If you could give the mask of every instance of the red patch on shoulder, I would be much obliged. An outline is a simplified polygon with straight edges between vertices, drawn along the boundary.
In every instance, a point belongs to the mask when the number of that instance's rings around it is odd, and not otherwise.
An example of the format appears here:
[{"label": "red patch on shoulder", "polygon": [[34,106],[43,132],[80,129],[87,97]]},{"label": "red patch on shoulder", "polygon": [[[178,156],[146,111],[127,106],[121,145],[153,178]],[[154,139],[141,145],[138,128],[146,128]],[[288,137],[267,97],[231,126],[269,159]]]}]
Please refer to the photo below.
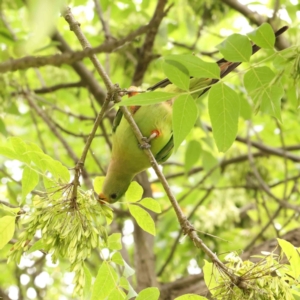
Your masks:
[{"label": "red patch on shoulder", "polygon": [[128,96],[129,98],[134,96],[138,94],[140,92],[136,91],[128,91]]},{"label": "red patch on shoulder", "polygon": [[130,107],[130,112],[133,114],[141,107],[139,106],[130,106],[129,109]]},{"label": "red patch on shoulder", "polygon": [[155,134],[156,136],[157,137],[161,135],[161,132],[158,130],[156,129],[151,131],[151,136]]}]

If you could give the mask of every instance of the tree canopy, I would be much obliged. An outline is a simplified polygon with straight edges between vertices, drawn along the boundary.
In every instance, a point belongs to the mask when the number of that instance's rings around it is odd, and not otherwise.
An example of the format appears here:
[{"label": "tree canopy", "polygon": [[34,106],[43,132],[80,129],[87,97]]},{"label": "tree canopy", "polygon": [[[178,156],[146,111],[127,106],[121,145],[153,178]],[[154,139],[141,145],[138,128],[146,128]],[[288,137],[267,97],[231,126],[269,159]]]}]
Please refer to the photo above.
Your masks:
[{"label": "tree canopy", "polygon": [[[1,0],[0,5],[0,220],[0,296],[4,299],[179,299],[300,299],[299,278],[300,274],[299,183],[300,142],[299,127],[299,47],[298,43],[300,7],[298,1],[246,1],[144,0],[39,1]],[[114,204],[103,203],[99,197],[109,162],[112,145],[112,127],[118,108],[131,126],[138,144],[143,145],[145,141],[130,112],[129,106],[151,106],[171,99],[175,100],[172,109],[173,155],[160,167],[152,156],[151,147],[141,147],[153,167],[137,175],[122,199]],[[128,97],[131,92],[130,86],[134,86],[134,96]]]}]

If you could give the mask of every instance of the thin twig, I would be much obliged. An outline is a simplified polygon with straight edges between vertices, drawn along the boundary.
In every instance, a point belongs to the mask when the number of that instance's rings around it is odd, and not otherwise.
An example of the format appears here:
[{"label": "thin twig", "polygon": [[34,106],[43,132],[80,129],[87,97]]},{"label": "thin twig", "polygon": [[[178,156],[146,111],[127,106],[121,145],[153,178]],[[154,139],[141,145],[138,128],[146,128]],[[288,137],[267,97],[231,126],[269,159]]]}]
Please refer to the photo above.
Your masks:
[{"label": "thin twig", "polygon": [[[251,141],[252,148],[253,147],[254,147],[266,153],[274,155],[280,157],[285,157],[292,161],[296,162],[300,162],[300,156],[294,155],[293,153],[287,152],[288,148],[287,146],[285,149],[271,147],[261,143],[253,141]],[[237,135],[236,140],[237,141],[247,145],[247,142],[248,140]],[[210,126],[206,125],[204,125],[207,130],[212,131],[212,129]]]},{"label": "thin twig", "polygon": [[19,206],[14,205],[6,201],[2,200],[0,200],[0,204],[2,204],[10,208],[19,208]]},{"label": "thin twig", "polygon": [[78,61],[97,53],[110,53],[118,49],[123,46],[127,43],[132,41],[138,36],[146,33],[151,25],[151,22],[149,24],[142,26],[136,30],[130,33],[125,37],[118,40],[113,40],[111,39],[107,41],[95,48],[89,47],[81,51],[77,51],[65,52],[61,54],[42,56],[37,57],[35,56],[28,56],[18,59],[11,59],[0,63],[0,73],[5,73],[11,71],[22,70],[27,69],[31,67],[41,67],[46,65],[59,66],[63,64],[72,64]]},{"label": "thin twig", "polygon": [[271,21],[275,21],[277,17],[277,14],[280,7],[280,0],[275,0],[274,3],[274,7],[272,16],[270,20]]},{"label": "thin twig", "polygon": [[111,38],[113,36],[111,36],[108,23],[104,20],[104,18],[101,6],[99,0],[94,0],[95,9],[99,19],[101,22],[103,30],[105,35],[105,39],[107,40]]},{"label": "thin twig", "polygon": [[35,116],[32,110],[30,110],[30,114],[32,118],[33,122],[34,125],[37,133],[38,138],[40,142],[41,147],[44,153],[47,153],[47,150],[42,137],[37,121]]},{"label": "thin twig", "polygon": [[[208,256],[231,280],[234,284],[240,287],[243,287],[243,282],[241,282],[241,278],[237,276],[220,261],[216,254],[209,249],[198,236],[195,230],[182,211],[172,192],[153,155],[146,143],[141,132],[135,122],[127,107],[121,106],[120,108],[125,118],[131,127],[133,132],[148,158],[151,165],[160,180],[173,207],[184,233],[188,235],[194,243],[196,247],[202,249]],[[100,116],[102,112],[104,113],[105,104],[108,104],[111,99],[118,102],[121,100],[119,93],[119,89],[111,82],[97,58],[92,56],[90,58],[96,69],[102,78],[111,96],[107,98],[106,102],[102,108],[100,113],[97,118],[100,123]],[[79,25],[73,17],[69,8],[64,15],[65,18],[70,25],[71,30],[73,30],[83,47],[89,47],[89,44],[82,32]],[[76,185],[79,178],[79,172],[75,172],[75,176],[77,173],[77,181],[74,181],[74,186]],[[92,140],[92,132],[91,137],[87,143],[87,150]],[[96,131],[95,126],[92,131]],[[77,163],[77,168],[81,167]],[[84,155],[85,149],[82,156],[85,157]],[[151,27],[151,22],[149,24]]]},{"label": "thin twig", "polygon": [[[89,134],[81,134],[72,132],[66,129],[59,124],[55,121],[52,118],[52,122],[56,125],[55,126],[58,128],[63,132],[67,134],[72,136],[81,138],[85,138],[85,139],[89,137]],[[95,134],[95,137],[101,137],[104,135],[102,134]]]},{"label": "thin twig", "polygon": [[296,211],[300,213],[300,206],[295,205],[291,204],[286,201],[282,200],[277,197],[271,192],[269,187],[262,178],[259,173],[255,165],[251,150],[252,142],[249,137],[250,126],[251,126],[249,121],[248,131],[248,135],[247,142],[248,148],[249,162],[252,169],[253,173],[255,176],[261,187],[266,193],[267,194],[279,204],[283,207],[291,209]]},{"label": "thin twig", "polygon": [[[210,176],[221,166],[222,162],[220,162],[207,171],[207,172],[194,186],[189,188],[187,192],[181,196],[178,200],[178,203],[180,203],[186,199],[188,195],[189,195],[195,190],[199,188],[205,181]],[[167,212],[173,207],[171,206],[163,210],[159,216],[161,216]]]},{"label": "thin twig", "polygon": [[[233,158],[225,160],[224,158],[219,164],[219,166],[223,171],[227,166],[241,162],[247,161],[248,159],[248,155],[246,154],[238,156],[237,156]],[[205,169],[202,167],[196,167],[187,172],[181,172],[175,173],[168,175],[166,175],[166,179],[171,179],[186,175],[189,176],[203,171]],[[252,154],[254,155],[252,156],[257,157],[265,156],[268,154],[261,152],[257,152]],[[153,183],[159,182],[158,178],[154,180],[150,182]]]},{"label": "thin twig", "polygon": [[73,160],[75,162],[79,161],[78,160],[78,158],[71,147],[69,145],[65,139],[62,136],[55,126],[44,112],[36,103],[30,93],[24,91],[24,95],[28,102],[30,107],[33,108],[36,112],[44,121],[49,127],[54,135],[55,135],[62,144],[66,150],[68,154]]},{"label": "thin twig", "polygon": [[33,90],[34,93],[37,94],[53,93],[52,92],[62,89],[75,88],[85,87],[82,81],[78,81],[78,82],[67,83],[59,84],[47,87],[45,87],[38,89]]},{"label": "thin twig", "polygon": [[[111,83],[102,66],[99,62],[95,54],[90,54],[89,57],[93,63],[97,71],[100,75],[104,82],[109,92],[99,114],[97,116],[91,132],[87,140],[81,156],[77,162],[75,167],[75,171],[73,183],[72,198],[74,205],[76,205],[77,193],[77,188],[80,184],[79,180],[81,171],[82,171],[86,158],[88,152],[97,130],[109,106],[110,101],[115,98],[115,92],[119,89]],[[69,24],[71,29],[76,35],[81,44],[84,49],[91,49],[91,46],[85,37],[80,29],[80,25],[74,18],[69,8],[68,7],[64,13],[64,18]]]},{"label": "thin twig", "polygon": [[[276,121],[276,123],[280,132],[280,138],[283,151],[284,155],[284,175],[285,181],[288,177],[288,164],[286,154],[285,143],[283,134],[283,130],[282,127],[277,119],[275,119]],[[287,190],[288,183],[286,180],[285,183],[283,193],[283,199],[286,200]]]},{"label": "thin twig", "polygon": [[150,22],[151,26],[150,26],[141,49],[137,64],[135,70],[132,81],[132,85],[136,86],[140,86],[143,80],[144,75],[149,65],[152,60],[152,51],[154,44],[155,38],[157,35],[158,29],[161,23],[161,22],[168,12],[173,5],[172,3],[165,11],[165,7],[167,3],[167,0],[158,0],[153,16]]},{"label": "thin twig", "polygon": [[[179,243],[179,241],[183,231],[181,227],[180,229],[177,236],[177,237],[173,243],[169,254],[165,260],[164,264],[163,265],[159,270],[157,274],[157,276],[161,276],[163,273],[165,269],[170,262],[172,258],[175,253],[177,247]],[[187,218],[189,220],[191,219],[194,214],[197,210],[203,203],[208,197],[212,191],[213,188],[212,188],[208,190],[207,191],[204,195],[198,202],[194,207],[193,209]]]},{"label": "thin twig", "polygon": [[[100,127],[102,132],[102,136],[103,135],[106,142],[109,147],[110,151],[112,148],[112,144],[110,140],[109,135],[107,132],[106,128],[103,122],[103,119],[100,123]],[[94,104],[93,99],[91,96],[90,99],[91,106],[94,112],[95,116],[95,119],[97,115],[97,111]]]},{"label": "thin twig", "polygon": [[4,10],[2,6],[3,6],[3,2],[1,2],[0,13],[0,18],[4,25],[11,35],[12,39],[15,41],[17,41],[17,37],[14,31],[10,25],[10,24],[6,19],[5,15],[4,14]]},{"label": "thin twig", "polygon": [[[267,229],[274,221],[275,219],[279,214],[283,207],[280,204],[279,206],[272,216],[270,217],[268,221],[265,225],[260,231],[249,243],[245,248],[244,251],[246,251],[252,248],[255,243],[262,235]],[[293,190],[292,188],[290,195],[286,198],[288,199],[292,196],[294,188]],[[296,186],[297,182],[295,182],[294,187]],[[300,213],[298,212],[294,212],[298,214]]]}]

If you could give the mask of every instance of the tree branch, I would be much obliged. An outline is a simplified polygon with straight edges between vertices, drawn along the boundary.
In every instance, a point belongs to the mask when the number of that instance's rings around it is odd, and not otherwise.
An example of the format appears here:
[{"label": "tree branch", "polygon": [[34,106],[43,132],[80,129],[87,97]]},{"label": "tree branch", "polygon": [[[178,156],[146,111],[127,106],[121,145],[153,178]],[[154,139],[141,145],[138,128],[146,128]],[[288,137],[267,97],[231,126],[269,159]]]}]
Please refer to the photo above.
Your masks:
[{"label": "tree branch", "polygon": [[[119,40],[109,40],[105,42],[101,45],[94,48],[90,47],[86,47],[83,51],[75,51],[65,52],[61,54],[58,54],[38,57],[34,56],[28,56],[18,59],[11,59],[0,64],[0,73],[5,73],[9,71],[24,70],[33,67],[37,68],[48,65],[56,66],[60,66],[63,64],[72,64],[86,57],[89,57],[97,53],[109,53],[115,51],[122,46],[131,41],[138,36],[143,34],[147,32],[152,25],[150,22],[148,25],[142,26],[136,30],[130,33],[125,37]],[[58,34],[56,33],[54,37]]]},{"label": "tree branch", "polygon": [[152,18],[150,22],[151,26],[148,29],[146,37],[142,47],[141,46],[139,57],[131,85],[140,86],[143,80],[144,75],[149,65],[152,60],[152,51],[154,43],[155,38],[157,34],[159,26],[160,26],[161,22],[168,12],[172,5],[168,7],[166,11],[163,11],[167,3],[167,0],[158,0],[156,8]]},{"label": "tree branch", "polygon": [[[259,14],[258,13],[251,10],[245,5],[242,4],[236,0],[222,0],[222,2],[226,4],[243,15],[244,16],[252,23],[258,26],[262,25],[265,22],[267,22],[267,19],[263,17]],[[288,41],[282,36],[281,36],[276,39],[276,47],[280,50],[286,49],[290,46]]]}]

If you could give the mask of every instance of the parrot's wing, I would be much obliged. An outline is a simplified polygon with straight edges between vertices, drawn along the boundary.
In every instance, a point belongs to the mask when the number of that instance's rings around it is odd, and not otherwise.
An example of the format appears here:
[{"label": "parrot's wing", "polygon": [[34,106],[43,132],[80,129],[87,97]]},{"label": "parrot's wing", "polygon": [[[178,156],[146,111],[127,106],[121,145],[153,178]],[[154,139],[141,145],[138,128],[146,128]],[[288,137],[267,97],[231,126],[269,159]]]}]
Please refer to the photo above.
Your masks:
[{"label": "parrot's wing", "polygon": [[119,125],[123,116],[123,114],[121,110],[119,109],[117,112],[115,117],[113,121],[112,129],[113,133],[115,133],[117,128]]},{"label": "parrot's wing", "polygon": [[[119,109],[117,112],[115,117],[113,121],[112,130],[114,134],[116,130],[120,123],[122,119],[123,115],[122,111]],[[134,115],[136,111],[141,107],[139,106],[130,106],[129,109],[132,114],[133,115]]]},{"label": "parrot's wing", "polygon": [[151,91],[155,90],[159,88],[162,88],[170,84],[172,84],[172,82],[167,78],[165,79],[164,79],[160,81],[154,85],[148,88],[147,90]]},{"label": "parrot's wing", "polygon": [[166,145],[156,154],[155,158],[158,163],[162,163],[164,162],[171,156],[174,145],[173,135],[171,135],[170,139]]}]

